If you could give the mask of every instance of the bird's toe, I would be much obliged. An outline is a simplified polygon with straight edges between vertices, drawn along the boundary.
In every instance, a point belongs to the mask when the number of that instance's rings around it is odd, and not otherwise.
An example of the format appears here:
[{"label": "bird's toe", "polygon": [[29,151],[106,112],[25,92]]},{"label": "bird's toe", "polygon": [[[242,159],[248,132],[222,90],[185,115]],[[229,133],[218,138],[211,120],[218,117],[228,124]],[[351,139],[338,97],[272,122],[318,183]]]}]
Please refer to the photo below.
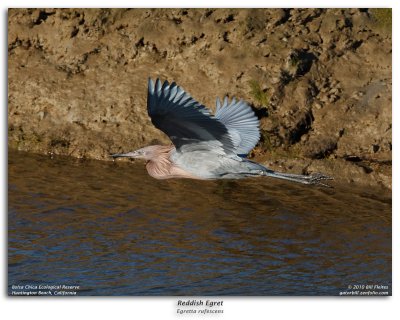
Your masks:
[{"label": "bird's toe", "polygon": [[330,180],[334,180],[334,178],[323,174],[321,173],[314,173],[310,175],[310,183],[316,185],[322,186],[324,187],[333,188],[333,187],[329,185],[324,183],[323,181]]}]

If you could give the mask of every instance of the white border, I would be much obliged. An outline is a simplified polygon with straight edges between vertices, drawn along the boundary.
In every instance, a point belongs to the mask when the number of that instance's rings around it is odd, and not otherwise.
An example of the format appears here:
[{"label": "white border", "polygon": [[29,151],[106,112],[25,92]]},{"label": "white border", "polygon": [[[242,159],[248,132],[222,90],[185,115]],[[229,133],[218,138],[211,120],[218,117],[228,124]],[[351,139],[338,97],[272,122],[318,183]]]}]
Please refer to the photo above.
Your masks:
[{"label": "white border", "polygon": [[[7,53],[6,37],[7,33],[7,7],[14,7],[322,7],[375,7],[393,7],[393,57],[399,57],[399,1],[359,1],[355,0],[351,1],[294,1],[248,1],[226,0],[217,2],[213,1],[181,1],[165,2],[149,0],[145,2],[119,1],[70,1],[66,2],[41,0],[34,3],[17,0],[4,0],[1,4],[1,21],[2,49],[0,53],[3,66],[3,76],[0,88],[3,108],[1,114],[1,129],[2,137],[0,141],[2,177],[1,192],[2,213],[4,218],[0,219],[2,236],[1,291],[0,308],[3,319],[108,319],[183,319],[200,317],[175,315],[177,297],[143,298],[139,297],[111,298],[82,297],[78,298],[11,298],[6,297],[7,287],[7,237],[7,183],[6,159],[7,151],[7,109],[7,77],[6,73]],[[395,305],[399,303],[398,292],[398,271],[399,267],[398,250],[396,244],[400,244],[398,232],[393,233],[393,297],[379,298],[371,298],[349,297],[345,298],[323,297],[298,298],[294,297],[224,297],[224,316],[213,315],[212,318],[237,319],[339,319],[394,319]],[[399,164],[397,142],[399,138],[399,128],[393,124],[393,188],[397,193],[399,173],[396,168]],[[393,231],[400,230],[397,214],[399,207],[399,199],[394,193],[393,202]],[[397,92],[393,89],[393,123],[399,120],[399,100]],[[393,58],[393,88],[399,88],[399,69],[397,60]]]}]

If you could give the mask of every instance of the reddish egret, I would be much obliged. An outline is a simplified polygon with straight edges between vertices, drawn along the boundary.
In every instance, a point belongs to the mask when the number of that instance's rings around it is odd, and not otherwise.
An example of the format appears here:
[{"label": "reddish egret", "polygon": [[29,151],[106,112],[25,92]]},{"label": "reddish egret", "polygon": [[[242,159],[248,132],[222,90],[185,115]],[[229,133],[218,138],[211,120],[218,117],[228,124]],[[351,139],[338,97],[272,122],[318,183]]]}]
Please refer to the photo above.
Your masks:
[{"label": "reddish egret", "polygon": [[149,175],[157,179],[179,178],[208,179],[238,179],[248,177],[267,176],[307,184],[328,186],[321,181],[332,179],[324,174],[302,175],[276,172],[246,158],[247,154],[252,150],[259,140],[259,122],[253,111],[246,102],[233,99],[229,102],[227,96],[222,103],[217,97],[215,116],[206,107],[199,103],[174,82],[170,84],[167,80],[162,84],[158,78],[155,83],[149,78],[148,85],[148,99],[147,103],[148,113],[154,126],[168,135],[172,142],[171,146],[152,145],[134,151],[122,154],[112,154],[113,158],[122,157],[138,158],[147,160],[146,167]]}]

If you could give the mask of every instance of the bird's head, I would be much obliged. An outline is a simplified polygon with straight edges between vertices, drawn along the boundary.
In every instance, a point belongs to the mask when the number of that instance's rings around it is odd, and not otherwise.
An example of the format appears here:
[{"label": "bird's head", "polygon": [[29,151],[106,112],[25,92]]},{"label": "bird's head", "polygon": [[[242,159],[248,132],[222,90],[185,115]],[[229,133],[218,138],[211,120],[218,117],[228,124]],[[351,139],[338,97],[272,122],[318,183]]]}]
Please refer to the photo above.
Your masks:
[{"label": "bird's head", "polygon": [[151,160],[158,156],[161,153],[163,153],[170,150],[170,146],[167,151],[165,146],[155,145],[150,145],[152,146],[147,146],[136,150],[134,151],[123,154],[116,154],[110,155],[114,158],[124,157],[135,158],[140,159]]}]

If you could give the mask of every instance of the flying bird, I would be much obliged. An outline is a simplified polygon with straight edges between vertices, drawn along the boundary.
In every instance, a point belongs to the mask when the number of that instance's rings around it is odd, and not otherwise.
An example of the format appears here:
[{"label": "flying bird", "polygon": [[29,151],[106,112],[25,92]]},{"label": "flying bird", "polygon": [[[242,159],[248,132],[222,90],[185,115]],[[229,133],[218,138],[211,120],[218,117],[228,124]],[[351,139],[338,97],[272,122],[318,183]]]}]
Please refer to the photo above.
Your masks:
[{"label": "flying bird", "polygon": [[230,102],[226,96],[222,103],[218,97],[216,103],[216,111],[214,115],[203,105],[198,102],[174,82],[170,84],[167,80],[162,84],[159,78],[154,82],[149,77],[148,84],[148,96],[147,105],[148,113],[154,126],[168,135],[173,144],[169,146],[157,145],[147,146],[129,153],[112,154],[112,158],[125,157],[143,159],[147,161],[146,166],[149,175],[156,179],[187,178],[207,180],[216,179],[239,179],[249,177],[272,177],[312,185],[329,186],[322,182],[333,179],[323,174],[301,175],[277,172],[246,158],[248,153],[254,148],[260,138],[259,121],[247,103],[242,100],[237,101],[234,97]]}]

